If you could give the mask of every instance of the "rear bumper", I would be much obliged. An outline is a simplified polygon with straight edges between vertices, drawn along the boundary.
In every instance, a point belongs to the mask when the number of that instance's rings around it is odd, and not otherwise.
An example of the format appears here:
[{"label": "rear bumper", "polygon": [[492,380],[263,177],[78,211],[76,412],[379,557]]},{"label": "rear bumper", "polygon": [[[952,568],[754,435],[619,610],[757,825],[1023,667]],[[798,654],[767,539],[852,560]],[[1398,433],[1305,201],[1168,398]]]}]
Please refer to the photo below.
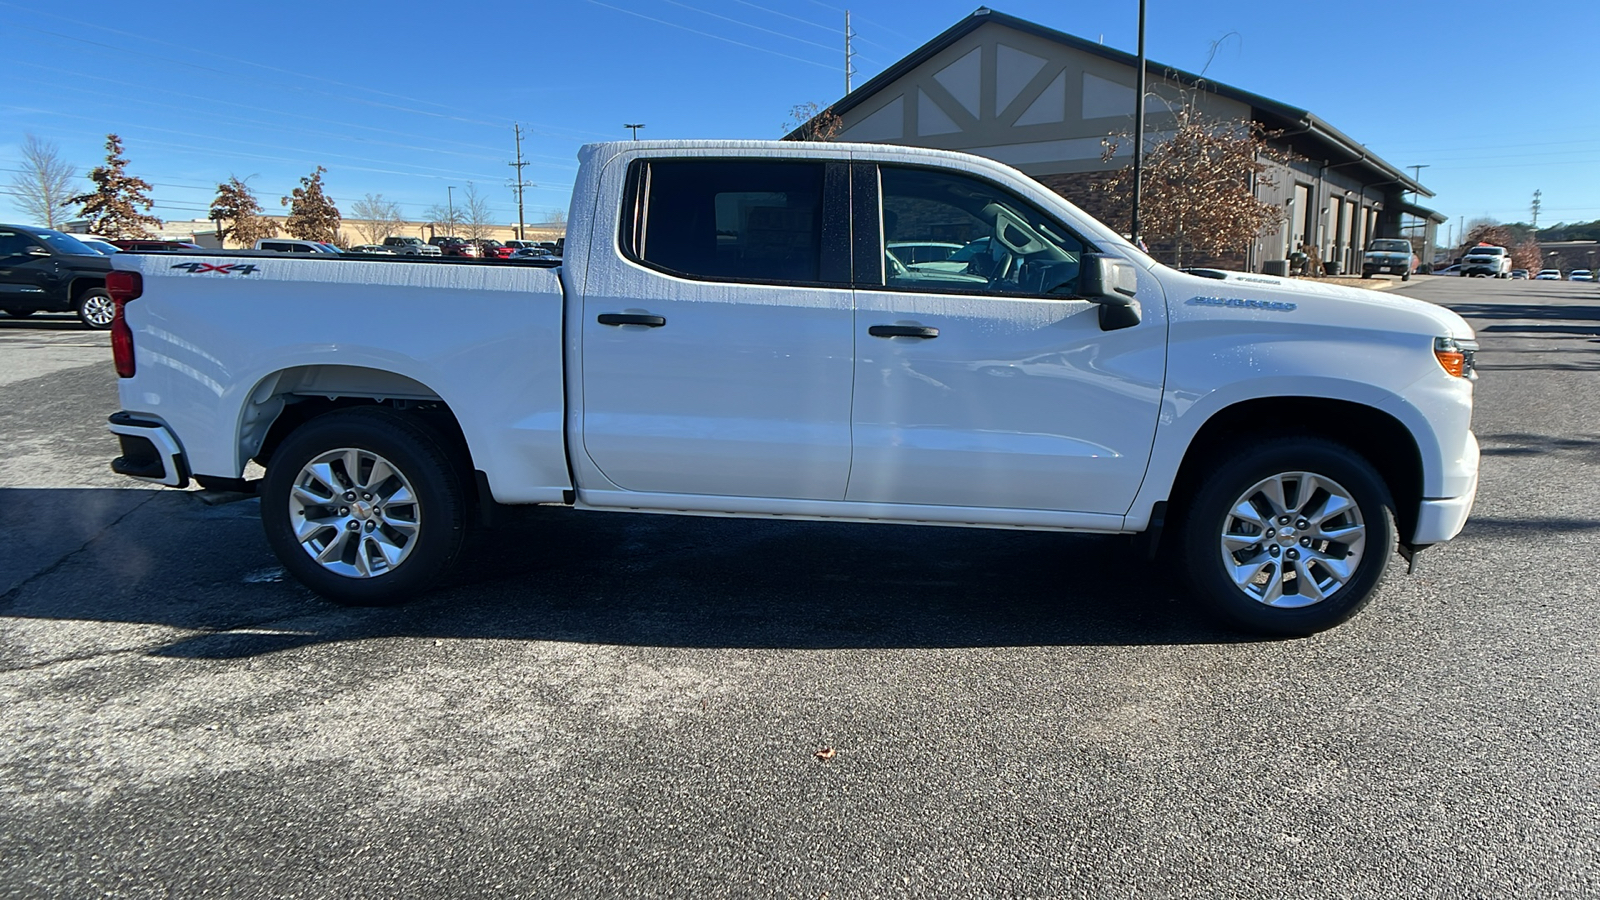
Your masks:
[{"label": "rear bumper", "polygon": [[122,453],[110,463],[114,472],[141,480],[181,488],[187,486],[190,475],[181,449],[176,439],[162,423],[142,419],[128,412],[118,412],[109,417],[108,429],[119,437]]}]

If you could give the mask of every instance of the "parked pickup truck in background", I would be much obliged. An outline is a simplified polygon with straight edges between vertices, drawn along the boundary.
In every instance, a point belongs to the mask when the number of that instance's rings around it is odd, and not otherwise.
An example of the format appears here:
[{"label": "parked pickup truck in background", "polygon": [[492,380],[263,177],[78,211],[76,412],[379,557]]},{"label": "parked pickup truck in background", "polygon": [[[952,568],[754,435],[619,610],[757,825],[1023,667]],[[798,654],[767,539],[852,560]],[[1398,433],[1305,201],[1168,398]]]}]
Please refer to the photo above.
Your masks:
[{"label": "parked pickup truck in background", "polygon": [[0,225],[0,312],[19,319],[41,311],[72,311],[89,329],[111,328],[115,313],[113,301],[104,288],[105,277],[111,268],[108,256],[67,234],[50,229],[24,225]]},{"label": "parked pickup truck in background", "polygon": [[1508,279],[1512,269],[1512,261],[1508,251],[1503,247],[1484,244],[1480,244],[1467,251],[1460,263],[1460,274],[1464,277],[1481,276]]},{"label": "parked pickup truck in background", "polygon": [[1408,281],[1413,271],[1413,247],[1407,239],[1379,238],[1372,241],[1364,253],[1362,264],[1362,277],[1366,279],[1379,274],[1391,274],[1400,276],[1402,281]]},{"label": "parked pickup truck in background", "polygon": [[[993,160],[944,151],[855,144],[640,141],[586,146],[580,153],[564,263],[247,255],[112,256],[113,338],[122,409],[110,422],[124,449],[113,468],[143,480],[258,492],[266,537],[292,575],[330,599],[351,604],[396,603],[433,585],[457,559],[468,521],[502,504],[545,504],[573,509],[1138,534],[1159,565],[1185,577],[1195,597],[1238,627],[1299,635],[1339,624],[1367,603],[1397,546],[1405,555],[1458,534],[1475,498],[1479,449],[1471,432],[1474,334],[1454,312],[1406,297],[1236,273],[1183,274],[1158,263],[1047,188]],[[888,250],[888,241],[979,246],[962,267],[912,269]],[[250,460],[266,467],[259,483],[243,480]]]}]

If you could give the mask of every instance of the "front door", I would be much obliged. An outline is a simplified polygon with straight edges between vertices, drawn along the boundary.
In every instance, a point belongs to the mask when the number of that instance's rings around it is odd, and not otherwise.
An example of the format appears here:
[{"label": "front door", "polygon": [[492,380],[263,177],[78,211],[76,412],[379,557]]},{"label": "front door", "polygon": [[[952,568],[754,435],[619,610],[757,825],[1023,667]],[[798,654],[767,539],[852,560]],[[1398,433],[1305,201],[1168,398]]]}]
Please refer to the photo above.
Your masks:
[{"label": "front door", "polygon": [[[950,172],[883,165],[881,175],[882,276],[864,285],[860,273],[871,268],[858,259],[853,463],[846,498],[855,501],[1125,514],[1142,481],[1153,442],[1164,376],[1165,324],[1161,297],[1144,295],[1144,322],[1129,328],[1102,332],[1094,304],[1071,297],[1086,242],[1027,202],[988,182]],[[896,246],[958,245],[946,259],[907,263],[896,255]],[[858,183],[857,204],[873,195]]]},{"label": "front door", "polygon": [[65,292],[60,290],[60,264],[43,244],[31,235],[19,230],[0,228],[0,304],[17,308],[44,308],[58,303]]},{"label": "front door", "polygon": [[806,160],[667,158],[633,162],[619,241],[596,237],[590,260],[616,255],[590,267],[582,315],[582,448],[602,476],[623,491],[842,501],[849,472],[852,365],[852,292],[849,282],[847,163]]}]

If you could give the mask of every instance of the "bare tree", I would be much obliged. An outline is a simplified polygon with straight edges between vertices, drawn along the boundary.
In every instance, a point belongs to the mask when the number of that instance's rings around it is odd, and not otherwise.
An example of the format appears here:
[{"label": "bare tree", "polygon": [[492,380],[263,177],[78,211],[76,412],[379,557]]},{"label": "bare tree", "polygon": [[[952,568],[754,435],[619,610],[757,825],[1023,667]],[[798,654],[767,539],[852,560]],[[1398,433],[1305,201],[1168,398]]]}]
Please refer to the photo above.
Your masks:
[{"label": "bare tree", "polygon": [[451,206],[436,204],[427,208],[424,212],[424,216],[436,236],[445,237],[458,235],[462,221],[462,211],[458,208]]},{"label": "bare tree", "polygon": [[472,240],[487,238],[492,228],[492,212],[488,200],[476,190],[475,184],[469,181],[457,211],[461,217],[465,237]]},{"label": "bare tree", "polygon": [[833,141],[843,129],[842,119],[834,113],[832,107],[823,108],[813,101],[792,106],[790,116],[781,127],[786,140],[811,141]]},{"label": "bare tree", "polygon": [[[1281,223],[1283,213],[1276,205],[1260,200],[1255,189],[1273,187],[1267,163],[1283,159],[1267,141],[1269,134],[1253,122],[1208,120],[1189,99],[1174,109],[1175,126],[1171,137],[1146,147],[1140,213],[1144,234],[1153,246],[1168,251],[1175,265],[1181,266],[1186,254],[1221,255],[1245,250],[1254,239]],[[1098,186],[1100,190],[1132,200],[1133,171],[1131,165],[1119,171]],[[1104,159],[1109,160],[1120,144],[1116,137],[1105,140]]]},{"label": "bare tree", "polygon": [[567,221],[567,214],[565,210],[557,209],[553,209],[545,221],[545,224],[549,226],[565,226]]},{"label": "bare tree", "polygon": [[135,238],[148,236],[150,228],[159,228],[162,223],[160,218],[147,214],[154,204],[149,198],[150,183],[126,173],[127,159],[123,157],[122,140],[115,134],[108,134],[106,144],[107,155],[105,164],[92,170],[88,177],[95,186],[95,191],[69,198],[68,203],[82,206],[82,215],[90,220],[90,232],[113,238]]},{"label": "bare tree", "polygon": [[210,217],[218,223],[219,246],[225,246],[228,238],[245,247],[252,247],[257,240],[275,237],[277,233],[276,225],[263,214],[258,201],[244,180],[231,175],[229,181],[218,184],[217,193],[210,207]]},{"label": "bare tree", "polygon": [[77,176],[75,167],[61,159],[57,144],[26,134],[21,149],[21,170],[11,179],[11,188],[21,209],[36,222],[52,229],[60,227],[68,217],[67,213],[72,208],[73,183]]},{"label": "bare tree", "polygon": [[1514,267],[1526,269],[1531,273],[1536,273],[1543,266],[1544,252],[1540,244],[1532,238],[1528,238],[1510,250]]},{"label": "bare tree", "polygon": [[281,205],[291,207],[285,226],[291,236],[304,240],[331,242],[337,241],[341,217],[340,212],[324,191],[321,177],[327,170],[319,165],[312,174],[301,178],[301,186],[293,189],[291,196],[281,197]]},{"label": "bare tree", "polygon": [[363,198],[352,203],[350,210],[353,226],[366,244],[381,244],[384,238],[396,234],[404,224],[405,220],[397,203],[384,199],[382,195],[367,193]]}]

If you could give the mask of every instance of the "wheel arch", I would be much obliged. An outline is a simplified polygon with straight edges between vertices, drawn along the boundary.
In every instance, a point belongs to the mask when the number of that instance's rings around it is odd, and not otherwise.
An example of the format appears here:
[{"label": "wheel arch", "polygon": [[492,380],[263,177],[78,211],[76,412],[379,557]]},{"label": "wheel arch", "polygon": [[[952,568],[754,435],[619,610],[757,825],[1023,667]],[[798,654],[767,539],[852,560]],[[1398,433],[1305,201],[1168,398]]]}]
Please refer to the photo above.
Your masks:
[{"label": "wheel arch", "polygon": [[382,369],[345,365],[303,365],[278,370],[258,380],[242,407],[236,433],[238,459],[269,464],[273,452],[293,430],[311,419],[340,409],[372,405],[382,405],[412,415],[435,431],[456,453],[470,476],[474,466],[472,451],[455,412],[436,391],[415,379]]},{"label": "wheel arch", "polygon": [[1401,420],[1380,408],[1355,401],[1323,397],[1279,396],[1244,399],[1214,412],[1199,428],[1189,442],[1167,498],[1175,513],[1231,444],[1263,435],[1316,437],[1349,447],[1374,467],[1387,486],[1394,502],[1400,540],[1408,544],[1415,530],[1424,484],[1423,456],[1414,434]]}]

